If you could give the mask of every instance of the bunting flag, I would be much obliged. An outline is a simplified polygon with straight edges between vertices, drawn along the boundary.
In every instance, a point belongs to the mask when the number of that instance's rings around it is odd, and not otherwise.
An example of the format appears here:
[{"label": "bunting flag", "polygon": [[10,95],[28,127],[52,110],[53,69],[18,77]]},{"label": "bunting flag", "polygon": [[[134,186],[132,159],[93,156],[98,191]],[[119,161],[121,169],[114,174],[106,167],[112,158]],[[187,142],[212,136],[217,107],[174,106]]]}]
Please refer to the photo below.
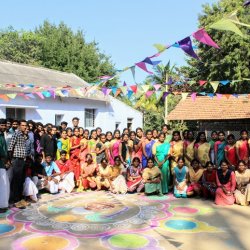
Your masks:
[{"label": "bunting flag", "polygon": [[42,93],[40,92],[36,92],[34,93],[42,99],[44,99],[44,97]]},{"label": "bunting flag", "polygon": [[37,98],[31,93],[28,93],[24,95],[28,97],[32,99],[33,99]]},{"label": "bunting flag", "polygon": [[155,92],[151,90],[148,90],[145,95],[146,95],[146,98],[149,98],[151,96],[153,96],[151,95]]},{"label": "bunting flag", "polygon": [[223,96],[225,96],[228,100],[230,98],[231,94],[223,94]]},{"label": "bunting flag", "polygon": [[220,19],[220,20],[216,22],[211,25],[210,24],[210,28],[218,30],[224,30],[231,31],[237,34],[242,37],[244,37],[244,35],[241,31],[235,24],[233,21],[228,18],[224,18]]},{"label": "bunting flag", "polygon": [[137,85],[134,85],[130,86],[130,87],[134,94],[135,93],[137,92]]},{"label": "bunting flag", "polygon": [[148,70],[146,66],[145,62],[138,62],[140,63],[136,63],[136,66],[140,68],[146,72],[150,74],[153,74],[153,72],[149,71]]},{"label": "bunting flag", "polygon": [[151,85],[142,85],[140,86],[144,92],[145,93],[149,90],[150,86]]},{"label": "bunting flag", "polygon": [[211,99],[212,97],[213,99],[214,95],[213,93],[207,93],[207,97],[208,95]]},{"label": "bunting flag", "polygon": [[245,7],[250,6],[250,0],[246,0],[243,5]]},{"label": "bunting flag", "polygon": [[149,64],[153,66],[157,65],[162,61],[153,61],[148,57],[146,57],[142,62]]},{"label": "bunting flag", "polygon": [[51,95],[49,91],[44,91],[43,90],[42,95],[47,98],[51,97]]},{"label": "bunting flag", "polygon": [[163,92],[162,98],[164,101],[169,94],[169,92]]},{"label": "bunting flag", "polygon": [[112,87],[111,88],[113,95],[116,95],[117,89],[118,88],[114,86]]},{"label": "bunting flag", "polygon": [[155,95],[157,100],[159,100],[159,99],[162,95],[162,91],[155,91]]},{"label": "bunting flag", "polygon": [[199,83],[200,86],[202,86],[208,82],[204,80],[200,80]]},{"label": "bunting flag", "polygon": [[154,44],[153,46],[156,48],[159,53],[161,53],[167,49],[167,47],[165,45],[161,44]]},{"label": "bunting flag", "polygon": [[187,97],[189,93],[184,93],[184,92],[180,95],[182,95],[182,100],[185,100]]},{"label": "bunting flag", "polygon": [[195,92],[191,94],[191,97],[193,101],[195,101],[197,96],[197,92],[196,94]]},{"label": "bunting flag", "polygon": [[132,90],[128,90],[127,95],[128,99],[130,99],[134,92]]},{"label": "bunting flag", "polygon": [[134,81],[136,81],[135,78],[135,66],[131,66],[133,67],[130,67],[131,71]]},{"label": "bunting flag", "polygon": [[220,83],[225,86],[226,85],[231,81],[227,80],[221,80]]},{"label": "bunting flag", "polygon": [[164,84],[169,85],[173,84],[173,80],[172,77],[169,77],[167,82]]},{"label": "bunting flag", "polygon": [[222,98],[222,94],[216,93],[217,98],[220,99]]},{"label": "bunting flag", "polygon": [[3,100],[8,102],[9,101],[9,97],[7,95],[1,94],[0,93],[0,98],[3,99]]},{"label": "bunting flag", "polygon": [[154,84],[153,86],[157,92],[161,87],[161,84]]},{"label": "bunting flag", "polygon": [[121,89],[117,89],[115,95],[116,98],[121,92]]},{"label": "bunting flag", "polygon": [[210,83],[213,88],[213,89],[215,93],[219,85],[219,81],[211,81]]},{"label": "bunting flag", "polygon": [[121,90],[123,94],[123,95],[127,95],[127,86],[123,86],[119,88],[121,89]]},{"label": "bunting flag", "polygon": [[104,95],[107,95],[107,89],[109,88],[105,87],[101,87],[103,88],[101,90]]},{"label": "bunting flag", "polygon": [[15,99],[17,95],[18,94],[14,93],[12,94],[6,94],[7,97],[11,99]]},{"label": "bunting flag", "polygon": [[190,38],[191,37],[187,37],[178,42],[178,45],[179,43],[181,49],[186,53],[192,57],[196,59],[200,59],[198,57],[195,53],[192,47],[192,42]]},{"label": "bunting flag", "polygon": [[205,30],[206,29],[202,28],[200,29],[192,34],[192,35],[196,40],[200,41],[200,42],[205,44],[216,48],[219,49],[219,47],[212,39]]},{"label": "bunting flag", "polygon": [[250,25],[245,23],[241,23],[238,18],[237,15],[238,10],[236,10],[234,11],[227,16],[228,19],[234,23],[242,26],[249,27],[250,27]]}]

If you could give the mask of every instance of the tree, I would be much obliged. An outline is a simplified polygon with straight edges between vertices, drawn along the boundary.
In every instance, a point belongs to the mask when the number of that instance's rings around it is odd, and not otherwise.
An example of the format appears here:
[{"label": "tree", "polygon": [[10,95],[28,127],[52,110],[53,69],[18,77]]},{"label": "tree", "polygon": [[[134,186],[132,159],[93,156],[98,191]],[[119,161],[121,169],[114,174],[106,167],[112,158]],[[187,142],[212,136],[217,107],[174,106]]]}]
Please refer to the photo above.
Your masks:
[{"label": "tree", "polygon": [[3,59],[21,63],[40,65],[49,68],[66,72],[74,73],[88,82],[96,81],[99,76],[104,75],[112,75],[114,72],[114,67],[109,57],[99,51],[98,44],[94,41],[86,43],[83,32],[79,29],[75,34],[68,26],[61,22],[58,26],[45,21],[44,23],[33,31],[17,31],[12,28],[0,32],[0,58]]},{"label": "tree", "polygon": [[[249,28],[239,26],[243,33],[248,34],[248,38],[243,38],[236,34],[229,31],[222,31],[211,29],[208,26],[220,19],[226,14],[230,13],[236,9],[238,9],[238,16],[241,22],[250,24],[249,8],[244,8],[243,5],[244,0],[222,0],[217,3],[210,5],[207,4],[203,6],[203,12],[199,17],[199,27],[205,27],[209,34],[220,46],[220,50],[198,43],[198,53],[201,61],[188,58],[188,66],[181,68],[181,72],[187,77],[197,81],[202,80],[214,81],[221,80],[241,80],[245,78],[250,78],[250,57]],[[241,82],[224,86],[220,86],[217,92],[224,93],[245,93],[250,91],[250,85],[246,81]],[[213,92],[212,86],[207,86],[207,91]]]}]

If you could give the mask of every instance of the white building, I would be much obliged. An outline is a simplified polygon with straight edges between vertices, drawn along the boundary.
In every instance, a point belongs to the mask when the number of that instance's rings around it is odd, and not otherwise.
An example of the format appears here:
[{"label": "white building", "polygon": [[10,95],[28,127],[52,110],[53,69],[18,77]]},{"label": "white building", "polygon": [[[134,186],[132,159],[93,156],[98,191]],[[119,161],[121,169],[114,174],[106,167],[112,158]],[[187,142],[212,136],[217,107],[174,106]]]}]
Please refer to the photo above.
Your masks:
[{"label": "white building", "polygon": [[[133,130],[143,126],[143,114],[115,98],[111,96],[105,96],[101,91],[97,90],[94,94],[84,94],[84,98],[76,93],[70,93],[68,97],[59,96],[42,99],[35,94],[36,98],[27,100],[21,96],[17,96],[13,99],[6,101],[0,98],[0,117],[5,118],[11,118],[31,120],[36,122],[49,123],[60,125],[60,121],[67,121],[71,126],[71,121],[73,117],[80,117],[80,126],[89,129],[100,127],[105,131],[128,127]],[[43,87],[49,86],[58,87],[70,86],[74,88],[80,87],[84,88],[90,85],[74,74],[57,71],[45,68],[32,66],[4,61],[0,61],[0,94],[21,93],[30,93],[34,91],[34,88],[30,89],[19,87],[12,87],[11,84],[32,84]],[[9,86],[5,84],[10,84]]]}]

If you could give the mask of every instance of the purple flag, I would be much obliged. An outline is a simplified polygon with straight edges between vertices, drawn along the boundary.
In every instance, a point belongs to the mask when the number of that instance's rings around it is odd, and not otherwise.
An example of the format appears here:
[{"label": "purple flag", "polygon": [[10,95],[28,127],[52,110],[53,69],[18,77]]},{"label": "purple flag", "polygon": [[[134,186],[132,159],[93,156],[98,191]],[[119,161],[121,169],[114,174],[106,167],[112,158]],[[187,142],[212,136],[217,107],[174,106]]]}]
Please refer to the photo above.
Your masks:
[{"label": "purple flag", "polygon": [[102,93],[105,95],[107,95],[107,87],[102,87]]},{"label": "purple flag", "polygon": [[181,49],[186,53],[192,57],[199,60],[199,58],[194,51],[192,47],[192,42],[190,38],[191,37],[187,37],[185,38],[180,41],[178,41],[178,45],[179,44]]},{"label": "purple flag", "polygon": [[138,62],[140,63],[136,63],[136,67],[137,66],[146,72],[150,74],[153,74],[153,72],[149,71],[148,70],[146,66],[145,62]]},{"label": "purple flag", "polygon": [[169,77],[168,80],[169,81],[164,84],[166,85],[171,85],[173,82],[172,77]]},{"label": "purple flag", "polygon": [[145,62],[146,63],[154,66],[159,64],[160,63],[162,62],[160,61],[153,61],[148,57],[147,57],[141,62]]},{"label": "purple flag", "polygon": [[246,0],[243,5],[245,7],[246,7],[250,6],[250,0]]},{"label": "purple flag", "polygon": [[162,100],[163,99],[164,101],[169,94],[169,92],[163,92]]}]

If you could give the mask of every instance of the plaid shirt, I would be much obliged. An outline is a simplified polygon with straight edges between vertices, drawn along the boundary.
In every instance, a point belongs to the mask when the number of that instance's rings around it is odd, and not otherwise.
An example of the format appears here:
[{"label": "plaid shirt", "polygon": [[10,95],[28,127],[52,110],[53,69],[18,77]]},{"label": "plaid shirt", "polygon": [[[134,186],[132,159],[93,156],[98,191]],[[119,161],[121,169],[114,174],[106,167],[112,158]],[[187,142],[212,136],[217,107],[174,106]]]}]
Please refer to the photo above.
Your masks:
[{"label": "plaid shirt", "polygon": [[13,135],[10,142],[8,149],[8,151],[12,152],[12,156],[18,158],[25,158],[26,156],[26,142],[24,134],[19,130],[16,130],[16,131]]}]

